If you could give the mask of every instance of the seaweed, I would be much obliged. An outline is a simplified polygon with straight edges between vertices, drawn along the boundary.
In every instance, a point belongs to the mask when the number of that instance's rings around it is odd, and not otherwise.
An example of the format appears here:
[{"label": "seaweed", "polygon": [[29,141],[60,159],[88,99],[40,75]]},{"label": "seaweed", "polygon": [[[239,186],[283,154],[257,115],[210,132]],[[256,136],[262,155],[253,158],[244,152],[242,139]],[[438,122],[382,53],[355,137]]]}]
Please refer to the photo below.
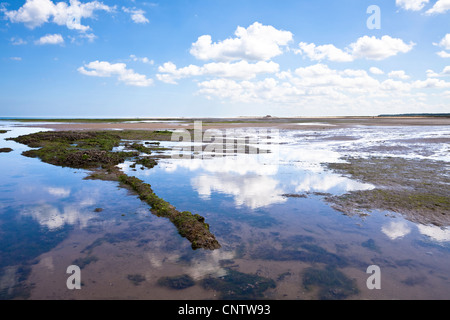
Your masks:
[{"label": "seaweed", "polygon": [[136,286],[140,285],[140,284],[146,280],[145,276],[144,276],[140,274],[130,274],[128,275],[127,276],[128,281],[129,280]]},{"label": "seaweed", "polygon": [[220,294],[220,299],[229,300],[246,300],[263,299],[266,290],[277,287],[275,281],[271,279],[252,274],[243,273],[232,269],[227,269],[227,275],[219,278],[208,277],[200,281],[200,285],[204,288],[218,291]]},{"label": "seaweed", "polygon": [[257,259],[280,261],[301,261],[311,263],[324,263],[331,266],[345,267],[349,264],[346,258],[345,258],[329,252],[321,247],[314,244],[304,243],[299,246],[304,250],[279,250],[273,247],[261,246],[252,253],[252,258]]},{"label": "seaweed", "polygon": [[355,280],[348,278],[345,274],[333,267],[328,266],[324,269],[308,268],[303,272],[303,279],[302,277],[303,285],[306,290],[310,290],[314,287],[319,287],[319,299],[324,300],[339,300],[348,298],[348,297],[359,293],[359,289],[357,288]]},{"label": "seaweed", "polygon": [[368,239],[368,240],[362,243],[362,247],[368,248],[370,250],[377,252],[377,253],[381,253],[381,249],[376,245],[375,240],[371,239]]},{"label": "seaweed", "polygon": [[162,277],[157,280],[158,285],[166,287],[177,290],[182,290],[191,287],[195,285],[195,281],[192,278],[192,277],[186,274],[170,277]]},{"label": "seaweed", "polygon": [[307,198],[307,195],[305,194],[282,194],[282,197],[293,198]]},{"label": "seaweed", "polygon": [[[113,148],[118,146],[123,139],[137,139],[166,140],[171,138],[172,131],[124,131],[118,132],[96,131],[60,131],[58,132],[40,132],[9,139],[38,149],[27,150],[21,154],[25,156],[38,158],[47,163],[64,167],[81,168],[93,170],[88,179],[96,179],[114,181],[119,181],[121,186],[125,187],[138,194],[139,198],[149,204],[152,208],[152,213],[158,216],[168,218],[177,227],[179,234],[190,241],[193,249],[203,248],[212,250],[220,248],[220,244],[209,230],[209,226],[202,216],[185,211],[181,212],[167,202],[157,196],[153,191],[150,185],[135,177],[128,176],[119,170],[116,165],[122,163],[127,159],[134,158],[136,163],[152,169],[157,163],[156,158],[140,157],[138,152],[112,152]],[[146,147],[142,144],[134,143],[131,147],[142,152],[151,153],[152,147]]]},{"label": "seaweed", "polygon": [[98,261],[98,259],[96,256],[88,255],[88,256],[81,258],[79,258],[73,261],[72,264],[77,266],[81,269],[83,269],[88,265],[94,262]]},{"label": "seaweed", "polygon": [[447,174],[435,174],[440,172],[444,173],[448,166],[445,162],[422,159],[418,160],[389,157],[375,157],[365,158],[345,157],[346,163],[326,163],[327,168],[342,174],[350,176],[354,179],[373,184],[376,188],[368,190],[351,191],[343,195],[326,197],[325,201],[331,203],[333,208],[348,215],[359,214],[372,210],[384,210],[401,213],[409,220],[423,224],[433,224],[437,226],[450,225],[450,193],[449,189],[450,179]]}]

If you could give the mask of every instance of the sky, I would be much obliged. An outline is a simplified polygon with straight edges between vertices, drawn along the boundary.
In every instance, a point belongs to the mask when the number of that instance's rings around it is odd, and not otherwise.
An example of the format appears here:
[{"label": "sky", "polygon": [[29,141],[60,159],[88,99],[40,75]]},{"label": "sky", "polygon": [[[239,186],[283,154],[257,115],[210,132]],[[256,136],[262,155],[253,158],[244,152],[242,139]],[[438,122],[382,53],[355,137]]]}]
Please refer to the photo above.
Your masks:
[{"label": "sky", "polygon": [[265,0],[104,0],[0,0],[0,117],[143,117],[223,117],[246,116],[367,116],[403,113],[450,113],[450,0],[285,0],[281,1]]}]

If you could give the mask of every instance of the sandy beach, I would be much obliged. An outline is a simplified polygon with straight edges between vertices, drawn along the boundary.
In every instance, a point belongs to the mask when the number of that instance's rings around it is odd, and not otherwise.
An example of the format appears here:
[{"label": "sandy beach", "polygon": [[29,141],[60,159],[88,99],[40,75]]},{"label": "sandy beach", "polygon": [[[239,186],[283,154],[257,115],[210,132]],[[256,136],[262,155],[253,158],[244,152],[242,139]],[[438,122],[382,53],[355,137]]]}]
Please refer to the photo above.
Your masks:
[{"label": "sandy beach", "polygon": [[321,117],[319,118],[210,118],[195,118],[189,119],[185,118],[177,120],[167,120],[163,119],[157,120],[142,120],[118,122],[111,122],[98,120],[98,122],[77,120],[75,123],[68,120],[62,122],[48,123],[43,120],[44,123],[27,123],[23,126],[32,127],[40,127],[58,130],[107,130],[112,129],[135,130],[190,129],[194,129],[194,121],[201,121],[204,129],[250,128],[267,128],[293,130],[323,130],[359,126],[357,125],[372,126],[441,126],[450,125],[450,118],[422,117]]}]

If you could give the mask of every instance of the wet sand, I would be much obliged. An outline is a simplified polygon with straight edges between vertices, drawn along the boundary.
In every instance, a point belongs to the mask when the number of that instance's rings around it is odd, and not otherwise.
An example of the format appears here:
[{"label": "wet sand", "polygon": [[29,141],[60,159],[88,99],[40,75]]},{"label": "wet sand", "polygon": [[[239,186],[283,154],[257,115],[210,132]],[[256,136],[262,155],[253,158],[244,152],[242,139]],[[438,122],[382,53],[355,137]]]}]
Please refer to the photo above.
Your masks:
[{"label": "wet sand", "polygon": [[188,118],[181,118],[177,120],[150,120],[156,122],[144,122],[147,120],[142,120],[119,122],[91,122],[88,120],[84,122],[65,120],[64,122],[48,123],[43,124],[39,123],[34,124],[29,122],[22,124],[27,127],[39,127],[57,130],[105,130],[112,129],[135,130],[189,129],[194,129],[194,121],[202,121],[203,129],[253,128],[267,128],[293,130],[323,130],[359,126],[443,126],[450,125],[450,118],[424,117],[326,117],[322,118]]}]

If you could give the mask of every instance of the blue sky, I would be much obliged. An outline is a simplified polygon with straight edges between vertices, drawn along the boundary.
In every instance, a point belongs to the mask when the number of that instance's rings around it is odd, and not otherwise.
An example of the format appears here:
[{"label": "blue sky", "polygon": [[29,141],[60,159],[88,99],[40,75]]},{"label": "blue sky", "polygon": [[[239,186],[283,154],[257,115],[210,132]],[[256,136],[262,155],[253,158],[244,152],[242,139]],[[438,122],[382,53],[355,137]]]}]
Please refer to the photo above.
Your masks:
[{"label": "blue sky", "polygon": [[[290,116],[375,115],[385,113],[450,112],[450,0],[325,0],[305,1],[233,0],[221,1],[207,0],[163,1],[115,0],[111,1],[89,0],[5,0],[0,6],[0,117],[144,117],[257,116],[261,115]],[[379,8],[378,28],[368,28],[367,21],[375,12],[366,13],[371,4]]]}]

